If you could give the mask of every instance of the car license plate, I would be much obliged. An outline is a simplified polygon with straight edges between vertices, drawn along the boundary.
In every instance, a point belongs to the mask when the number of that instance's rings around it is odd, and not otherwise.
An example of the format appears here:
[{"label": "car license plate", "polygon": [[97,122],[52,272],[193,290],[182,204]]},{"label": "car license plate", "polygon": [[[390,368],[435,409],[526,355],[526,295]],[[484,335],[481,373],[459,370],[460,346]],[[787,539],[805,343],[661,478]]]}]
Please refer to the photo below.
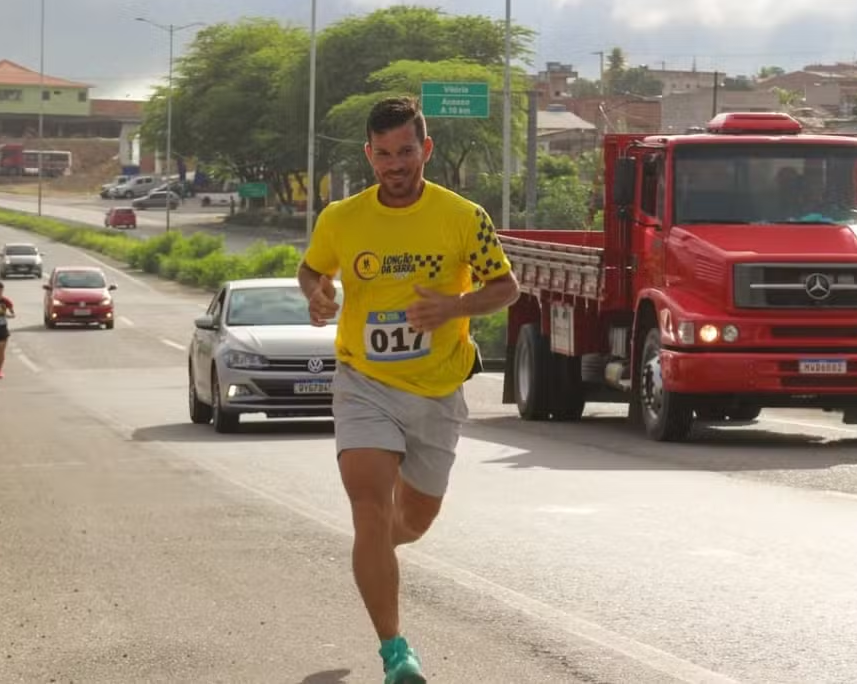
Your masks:
[{"label": "car license plate", "polygon": [[847,373],[847,360],[825,359],[816,359],[814,360],[801,360],[799,363],[799,371],[801,374],[814,375],[838,375]]},{"label": "car license plate", "polygon": [[87,316],[91,314],[91,309],[87,308],[78,308],[74,310],[74,315],[77,316]]},{"label": "car license plate", "polygon": [[306,382],[296,382],[294,385],[294,394],[328,394],[332,392],[332,383],[329,381],[308,381]]}]

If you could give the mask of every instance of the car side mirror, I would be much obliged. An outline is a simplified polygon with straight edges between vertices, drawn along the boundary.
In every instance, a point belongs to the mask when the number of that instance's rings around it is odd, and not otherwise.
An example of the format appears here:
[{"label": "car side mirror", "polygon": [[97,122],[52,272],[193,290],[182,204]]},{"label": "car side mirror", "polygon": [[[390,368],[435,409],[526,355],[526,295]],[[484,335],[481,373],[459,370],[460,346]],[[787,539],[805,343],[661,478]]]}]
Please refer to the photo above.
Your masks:
[{"label": "car side mirror", "polygon": [[206,314],[195,319],[194,323],[197,329],[204,330],[216,330],[218,326],[216,320],[210,315]]},{"label": "car side mirror", "polygon": [[49,291],[53,288],[52,287],[51,285],[46,283],[47,284],[43,284],[42,287],[44,290]]},{"label": "car side mirror", "polygon": [[118,286],[115,284],[110,284],[108,288],[108,291],[114,291],[118,289]]}]

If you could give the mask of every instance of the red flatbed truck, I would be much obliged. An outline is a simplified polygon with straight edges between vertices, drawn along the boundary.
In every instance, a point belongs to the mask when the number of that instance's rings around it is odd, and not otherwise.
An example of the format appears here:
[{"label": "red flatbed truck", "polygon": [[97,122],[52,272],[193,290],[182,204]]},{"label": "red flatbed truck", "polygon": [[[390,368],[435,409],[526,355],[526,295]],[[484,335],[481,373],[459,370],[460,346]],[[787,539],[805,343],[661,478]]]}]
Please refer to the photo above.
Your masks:
[{"label": "red flatbed truck", "polygon": [[845,423],[857,423],[857,137],[805,134],[798,121],[782,113],[731,113],[715,116],[702,133],[675,135],[607,135],[604,144],[604,231],[511,230],[497,231],[521,285],[521,298],[509,308],[503,402],[516,403],[522,419],[578,420],[589,402],[627,402],[629,418],[656,441],[683,441],[690,436],[694,422],[753,421],[764,407],[809,407],[842,412]]}]

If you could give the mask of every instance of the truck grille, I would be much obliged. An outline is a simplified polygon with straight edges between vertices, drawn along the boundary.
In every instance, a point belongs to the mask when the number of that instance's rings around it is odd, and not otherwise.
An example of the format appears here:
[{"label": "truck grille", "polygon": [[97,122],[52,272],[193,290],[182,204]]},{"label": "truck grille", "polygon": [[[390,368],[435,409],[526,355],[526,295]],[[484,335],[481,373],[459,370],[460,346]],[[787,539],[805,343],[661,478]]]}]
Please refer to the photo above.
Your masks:
[{"label": "truck grille", "polygon": [[832,309],[857,308],[857,264],[738,264],[734,266],[734,304],[740,308],[817,308]]}]

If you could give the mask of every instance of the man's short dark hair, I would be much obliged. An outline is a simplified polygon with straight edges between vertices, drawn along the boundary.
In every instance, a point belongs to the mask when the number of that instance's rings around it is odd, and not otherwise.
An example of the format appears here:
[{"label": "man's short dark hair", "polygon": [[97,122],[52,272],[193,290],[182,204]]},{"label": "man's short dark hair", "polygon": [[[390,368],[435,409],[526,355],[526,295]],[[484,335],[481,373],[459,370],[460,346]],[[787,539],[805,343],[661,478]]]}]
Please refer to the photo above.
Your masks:
[{"label": "man's short dark hair", "polygon": [[375,104],[367,117],[366,130],[367,140],[371,143],[373,133],[381,134],[404,125],[413,121],[419,141],[423,142],[427,137],[426,122],[417,100],[412,97],[404,96],[384,99]]}]

